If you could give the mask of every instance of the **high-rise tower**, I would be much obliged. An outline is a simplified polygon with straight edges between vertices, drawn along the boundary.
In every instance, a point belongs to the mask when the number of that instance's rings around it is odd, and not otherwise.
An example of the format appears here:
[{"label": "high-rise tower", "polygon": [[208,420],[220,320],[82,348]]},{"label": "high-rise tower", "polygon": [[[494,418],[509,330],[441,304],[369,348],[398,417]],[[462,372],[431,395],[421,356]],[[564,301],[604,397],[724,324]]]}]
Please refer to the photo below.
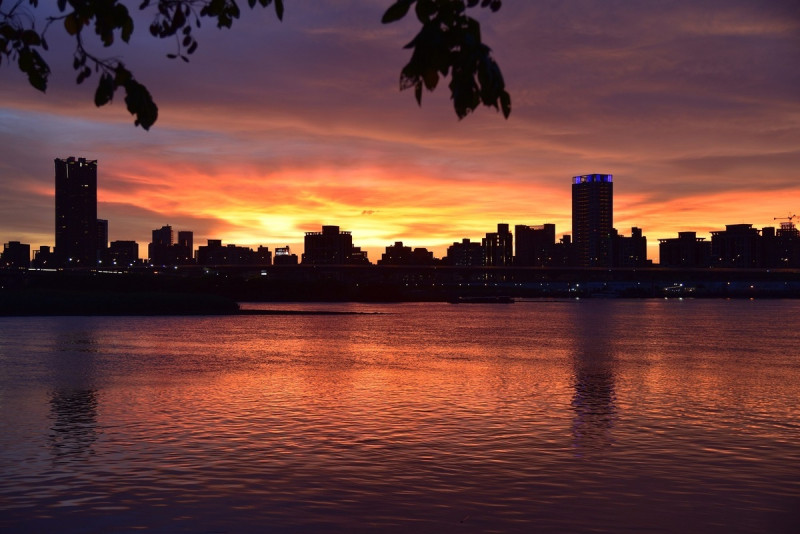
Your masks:
[{"label": "high-rise tower", "polygon": [[589,267],[593,266],[608,267],[612,266],[613,202],[613,180],[611,174],[591,174],[574,177],[572,187],[572,230],[576,261],[578,266]]},{"label": "high-rise tower", "polygon": [[55,158],[55,251],[59,265],[67,267],[95,267],[98,259],[97,214],[97,161],[71,157],[67,159]]}]

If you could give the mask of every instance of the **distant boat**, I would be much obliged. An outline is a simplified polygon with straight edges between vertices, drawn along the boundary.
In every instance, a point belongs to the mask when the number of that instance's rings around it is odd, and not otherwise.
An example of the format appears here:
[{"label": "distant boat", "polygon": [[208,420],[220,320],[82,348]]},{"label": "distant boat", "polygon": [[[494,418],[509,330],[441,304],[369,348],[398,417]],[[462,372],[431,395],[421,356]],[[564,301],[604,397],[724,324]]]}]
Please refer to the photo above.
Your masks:
[{"label": "distant boat", "polygon": [[499,303],[513,303],[515,302],[514,298],[507,296],[463,296],[461,297],[457,297],[449,300],[449,302],[454,304],[465,303],[478,303],[482,304]]}]

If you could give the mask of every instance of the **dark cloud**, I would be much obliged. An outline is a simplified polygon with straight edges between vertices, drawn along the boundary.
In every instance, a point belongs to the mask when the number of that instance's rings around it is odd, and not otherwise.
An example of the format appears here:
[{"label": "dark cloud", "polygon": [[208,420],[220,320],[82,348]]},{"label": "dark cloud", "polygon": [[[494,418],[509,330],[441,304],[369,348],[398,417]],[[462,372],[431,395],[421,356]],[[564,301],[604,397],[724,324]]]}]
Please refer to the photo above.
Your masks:
[{"label": "dark cloud", "polygon": [[[774,174],[764,171],[776,165],[787,169],[800,168],[800,151],[787,152],[748,154],[709,155],[700,157],[675,159],[671,162],[685,174],[699,175],[723,179],[729,175],[743,176],[759,183],[759,189],[784,189],[797,186],[798,176],[792,172]],[[745,181],[734,186],[739,189],[745,189],[751,186],[751,182]]]}]

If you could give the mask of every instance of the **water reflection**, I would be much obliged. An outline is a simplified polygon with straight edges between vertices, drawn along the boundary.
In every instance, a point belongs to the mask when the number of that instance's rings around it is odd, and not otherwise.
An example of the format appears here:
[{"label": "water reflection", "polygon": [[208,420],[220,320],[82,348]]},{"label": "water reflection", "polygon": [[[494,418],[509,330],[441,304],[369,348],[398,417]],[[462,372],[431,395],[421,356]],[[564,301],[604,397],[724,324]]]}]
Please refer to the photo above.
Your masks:
[{"label": "water reflection", "polygon": [[98,437],[97,423],[98,405],[98,395],[96,390],[65,390],[53,392],[50,399],[50,416],[52,420],[52,425],[49,440],[51,449],[56,461],[62,460],[69,461],[92,454],[92,447]]},{"label": "water reflection", "polygon": [[198,532],[290,532],[685,532],[797,532],[799,364],[796,355],[800,332],[778,319],[800,312],[794,300],[768,315],[762,307],[724,302],[675,303],[662,301],[579,302],[463,307],[442,305],[384,306],[385,314],[352,316],[243,316],[212,318],[50,318],[0,322],[0,341],[8,358],[0,361],[0,394],[4,395],[0,444],[0,532]]},{"label": "water reflection", "polygon": [[56,462],[72,462],[93,454],[93,446],[98,438],[98,417],[99,391],[95,385],[97,360],[100,351],[96,332],[82,324],[74,325],[70,323],[71,328],[66,329],[55,336],[53,354],[53,380],[54,388],[50,396],[50,418],[52,422],[49,437],[49,445]]},{"label": "water reflection", "polygon": [[613,311],[605,302],[590,305],[596,308],[589,318],[584,312],[573,324],[576,333],[573,363],[574,372],[573,379],[574,393],[571,404],[575,413],[572,426],[573,445],[580,454],[594,450],[599,451],[612,446],[614,441],[612,432],[617,416],[615,385],[615,361],[614,349],[615,336],[622,334],[613,330],[615,322]]},{"label": "water reflection", "polygon": [[602,370],[579,367],[576,372],[575,385],[575,393],[572,400],[572,406],[575,412],[575,416],[573,420],[573,444],[578,449],[605,449],[613,444],[612,430],[616,419],[616,413],[614,383],[614,374],[610,369]]}]

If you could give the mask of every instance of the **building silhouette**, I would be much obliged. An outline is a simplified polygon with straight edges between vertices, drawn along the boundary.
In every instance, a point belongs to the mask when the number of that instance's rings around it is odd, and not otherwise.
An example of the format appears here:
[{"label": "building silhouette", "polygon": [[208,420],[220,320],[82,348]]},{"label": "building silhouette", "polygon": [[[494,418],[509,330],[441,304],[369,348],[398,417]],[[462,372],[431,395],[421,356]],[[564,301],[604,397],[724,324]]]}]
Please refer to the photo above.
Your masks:
[{"label": "building silhouette", "polygon": [[518,266],[542,266],[551,265],[553,261],[553,253],[556,242],[555,237],[556,233],[554,224],[545,224],[538,226],[516,225],[514,233],[515,235],[515,247],[514,264]]},{"label": "building silhouette", "polygon": [[484,265],[488,266],[499,267],[511,266],[513,261],[513,236],[509,230],[509,224],[501,223],[497,225],[497,232],[487,233],[485,238],[482,239],[482,244],[484,251]]},{"label": "building silhouette", "polygon": [[178,231],[178,242],[174,243],[174,233],[171,225],[166,225],[158,229],[152,231],[152,240],[148,247],[148,253],[151,265],[188,265],[194,263],[193,248],[193,233],[190,231]]},{"label": "building silhouette", "polygon": [[289,245],[283,247],[276,247],[273,262],[274,265],[298,265],[298,255],[291,253],[291,249]]},{"label": "building silhouette", "polygon": [[677,238],[659,239],[660,265],[664,267],[690,267],[701,268],[708,267],[753,268],[800,268],[800,234],[792,222],[782,223],[777,232],[774,227],[754,228],[752,224],[739,224],[727,225],[725,230],[711,231],[711,241],[696,237],[696,232],[680,232]]},{"label": "building silhouette", "polygon": [[97,219],[96,227],[97,237],[97,245],[98,259],[101,260],[105,257],[108,247],[109,231],[108,220],[102,219]]},{"label": "building silhouette", "polygon": [[782,223],[780,228],[776,231],[775,227],[766,227],[759,230],[751,224],[740,224],[726,225],[726,230],[711,231],[711,256],[710,265],[718,267],[753,268],[800,268],[800,235],[792,222]]},{"label": "building silhouette", "polygon": [[139,263],[139,246],[137,242],[133,241],[122,241],[118,240],[110,243],[107,255],[107,264],[113,267],[128,267]]},{"label": "building silhouette", "polygon": [[464,267],[476,267],[484,265],[485,249],[481,243],[473,242],[468,238],[464,238],[461,242],[455,242],[448,247],[446,256],[442,260],[444,264],[448,265]]},{"label": "building silhouette", "polygon": [[404,246],[402,242],[398,241],[391,245],[386,247],[385,252],[377,263],[379,265],[434,265],[436,262],[432,252],[424,248],[412,248],[408,246]]},{"label": "building silhouette", "polygon": [[178,241],[176,245],[177,247],[176,253],[178,257],[178,263],[184,265],[194,263],[193,231],[178,231]]},{"label": "building silhouette", "polygon": [[66,267],[92,267],[96,265],[99,256],[98,243],[97,196],[97,161],[70,157],[66,159],[55,158],[55,252],[59,265]]},{"label": "building silhouette", "polygon": [[304,240],[304,252],[302,256],[302,264],[332,265],[359,264],[369,264],[366,251],[362,251],[359,247],[353,246],[352,236],[350,231],[340,231],[339,226],[323,226],[321,232],[306,232]]},{"label": "building silhouette", "polygon": [[613,177],[609,174],[590,174],[573,177],[572,190],[572,238],[577,266],[584,267],[611,267],[613,262]]},{"label": "building silhouette", "polygon": [[30,244],[24,244],[18,241],[11,241],[4,244],[3,251],[0,255],[0,267],[8,268],[25,269],[30,268]]},{"label": "building silhouette", "polygon": [[762,241],[763,267],[774,268],[796,268],[800,267],[800,233],[791,221],[789,222],[782,222],[777,232],[771,227],[763,228],[761,233]]},{"label": "building silhouette", "polygon": [[260,246],[260,244],[251,256],[253,264],[261,266],[267,266],[272,265],[272,253],[268,247]]},{"label": "building silhouette", "polygon": [[559,242],[553,247],[550,263],[546,264],[549,266],[570,267],[575,266],[575,253],[573,244],[570,235],[563,235]]},{"label": "building silhouette", "polygon": [[49,269],[57,267],[57,260],[54,252],[50,246],[43,245],[33,252],[33,258],[30,265],[34,268],[43,269]]},{"label": "building silhouette", "polygon": [[207,266],[241,265],[268,266],[272,264],[272,254],[267,247],[259,246],[256,252],[249,247],[239,246],[232,244],[223,245],[221,240],[209,239],[206,245],[198,247],[197,256],[197,264]]},{"label": "building silhouette", "polygon": [[711,262],[712,266],[746,268],[761,267],[762,247],[759,230],[754,228],[752,224],[734,224],[727,225],[725,230],[711,232]]},{"label": "building silhouette", "polygon": [[152,238],[151,242],[148,246],[148,256],[152,265],[167,265],[171,264],[170,257],[170,248],[172,247],[174,235],[171,225],[166,225],[152,231]]},{"label": "building silhouette", "polygon": [[616,229],[612,229],[612,245],[613,259],[612,263],[614,267],[643,267],[652,264],[647,259],[647,239],[643,234],[641,229],[637,227],[631,227],[631,237],[620,235]]},{"label": "building silhouette", "polygon": [[659,262],[661,266],[670,267],[685,267],[692,268],[707,267],[710,265],[711,249],[711,243],[703,238],[698,238],[695,232],[690,232],[679,232],[677,238],[671,238],[659,239]]}]

